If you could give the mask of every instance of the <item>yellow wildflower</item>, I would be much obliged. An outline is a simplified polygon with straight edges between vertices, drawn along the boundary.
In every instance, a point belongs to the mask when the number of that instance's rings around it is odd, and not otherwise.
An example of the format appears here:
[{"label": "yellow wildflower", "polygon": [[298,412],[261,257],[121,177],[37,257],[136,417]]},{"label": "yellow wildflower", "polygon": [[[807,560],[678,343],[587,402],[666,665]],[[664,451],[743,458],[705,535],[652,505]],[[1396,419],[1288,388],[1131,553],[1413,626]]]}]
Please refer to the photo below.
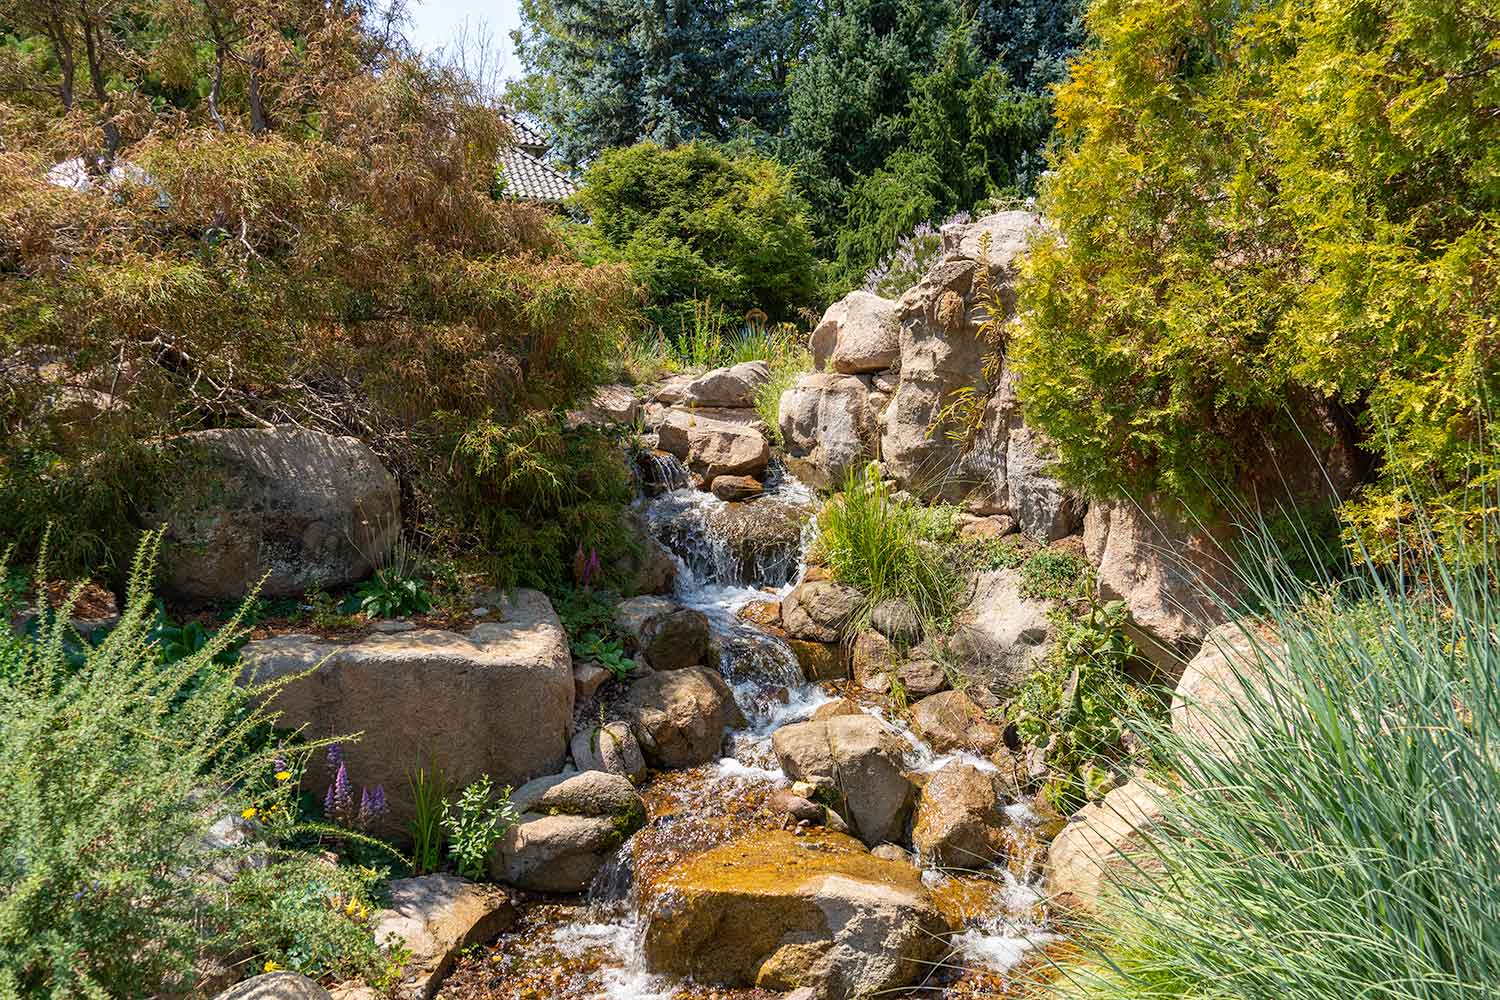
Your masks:
[{"label": "yellow wildflower", "polygon": [[351,897],[346,904],[345,911],[347,915],[353,915],[358,905],[357,901]]},{"label": "yellow wildflower", "polygon": [[243,818],[248,819],[254,818],[257,815],[258,811],[255,807],[248,807],[243,810],[241,814]]},{"label": "yellow wildflower", "polygon": [[279,782],[284,782],[290,779],[291,775],[291,772],[284,770],[276,773],[274,778]]},{"label": "yellow wildflower", "polygon": [[268,973],[279,971],[281,968],[274,960],[267,960],[263,966],[263,972]]}]

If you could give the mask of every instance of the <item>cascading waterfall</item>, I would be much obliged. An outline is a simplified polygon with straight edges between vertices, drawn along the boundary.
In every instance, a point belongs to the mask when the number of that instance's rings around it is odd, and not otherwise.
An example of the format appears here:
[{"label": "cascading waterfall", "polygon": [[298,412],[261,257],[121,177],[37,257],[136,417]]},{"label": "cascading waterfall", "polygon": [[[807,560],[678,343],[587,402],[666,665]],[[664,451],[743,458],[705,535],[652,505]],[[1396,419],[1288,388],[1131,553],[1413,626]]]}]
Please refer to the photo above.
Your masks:
[{"label": "cascading waterfall", "polygon": [[[728,737],[728,756],[701,768],[659,775],[644,789],[653,819],[629,839],[595,878],[583,909],[551,929],[548,945],[558,955],[593,967],[586,993],[567,992],[566,999],[585,996],[615,1000],[662,1000],[679,995],[683,983],[646,969],[636,905],[638,866],[659,872],[679,858],[736,836],[737,806],[760,802],[787,782],[771,749],[771,736],[779,727],[804,720],[831,695],[803,678],[795,653],[786,641],[741,620],[737,613],[750,602],[784,597],[805,573],[805,553],[816,536],[815,497],[806,487],[779,470],[769,478],[766,494],[752,501],[730,504],[691,487],[689,471],[668,454],[642,453],[643,517],[654,537],[672,552],[679,563],[675,599],[706,614],[718,649],[719,667],[750,725]],[[1051,938],[1037,918],[1039,892],[1026,874],[1036,867],[1023,857],[1020,876],[998,868],[989,878],[995,885],[994,904],[953,938],[953,963],[1004,971],[1017,964],[1028,949]],[[906,764],[915,772],[931,772],[956,759],[991,772],[993,763],[964,753],[937,755],[906,725],[868,708],[910,746]],[[1039,851],[1038,842],[1023,833],[1037,821],[1027,806],[1008,807],[1018,837],[1013,851]],[[940,887],[951,876],[928,866],[923,880]]]}]

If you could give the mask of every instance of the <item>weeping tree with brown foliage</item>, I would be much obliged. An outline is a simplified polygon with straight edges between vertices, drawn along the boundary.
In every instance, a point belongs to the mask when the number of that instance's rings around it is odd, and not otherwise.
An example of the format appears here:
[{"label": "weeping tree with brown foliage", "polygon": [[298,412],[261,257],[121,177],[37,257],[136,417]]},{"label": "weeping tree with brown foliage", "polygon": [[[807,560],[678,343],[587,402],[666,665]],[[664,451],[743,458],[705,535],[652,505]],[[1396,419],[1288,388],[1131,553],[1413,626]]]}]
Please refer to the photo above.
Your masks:
[{"label": "weeping tree with brown foliage", "polygon": [[517,463],[495,443],[537,440],[474,430],[536,425],[537,415],[571,403],[602,371],[617,327],[635,305],[623,269],[583,265],[565,251],[544,210],[494,197],[496,153],[510,138],[505,121],[462,74],[418,61],[395,30],[402,11],[289,0],[18,0],[0,15],[0,428],[0,501],[11,513],[0,533],[26,544],[47,520],[62,519],[68,550],[53,555],[74,568],[100,567],[129,546],[134,515],[159,467],[154,445],[169,435],[205,427],[289,425],[360,436],[401,476],[409,517],[430,537],[479,549],[505,546],[482,513],[493,504],[534,505],[587,533],[600,512],[578,509],[618,493],[621,477],[575,469],[579,444],[551,434],[527,460],[552,473],[542,487],[506,473]]}]

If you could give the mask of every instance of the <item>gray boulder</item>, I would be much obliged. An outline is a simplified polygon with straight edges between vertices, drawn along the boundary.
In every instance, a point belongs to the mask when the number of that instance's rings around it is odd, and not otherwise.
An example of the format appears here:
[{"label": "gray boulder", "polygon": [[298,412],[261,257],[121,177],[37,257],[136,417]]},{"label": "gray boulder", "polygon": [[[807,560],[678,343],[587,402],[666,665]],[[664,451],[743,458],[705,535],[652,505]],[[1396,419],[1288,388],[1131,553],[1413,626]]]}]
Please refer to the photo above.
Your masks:
[{"label": "gray boulder", "polygon": [[1226,610],[1237,599],[1239,587],[1232,570],[1233,561],[1228,552],[1233,531],[1225,521],[1190,521],[1173,505],[1149,499],[1141,506],[1131,502],[1098,503],[1090,507],[1084,523],[1084,539],[1088,558],[1096,565],[1099,596],[1106,600],[1123,600],[1130,611],[1128,631],[1142,655],[1154,663],[1166,677],[1177,678],[1201,646],[1207,631],[1229,619]]},{"label": "gray boulder", "polygon": [[244,981],[217,995],[214,1000],[331,1000],[330,994],[316,982],[298,974],[284,971],[263,974]]},{"label": "gray boulder", "polygon": [[745,726],[745,720],[723,678],[713,671],[700,667],[689,667],[684,669],[651,674],[633,682],[622,706],[648,763],[661,769],[679,769],[692,767],[717,759],[720,755],[726,729]]},{"label": "gray boulder", "polygon": [[635,647],[654,670],[672,670],[701,663],[709,645],[710,630],[707,618],[702,612],[683,607],[665,598],[652,596],[642,596],[623,601],[615,609],[616,624],[631,637]]},{"label": "gray boulder", "polygon": [[623,776],[634,784],[639,784],[647,776],[645,759],[634,733],[627,722],[616,721],[600,725],[582,726],[572,737],[571,750],[575,766],[581,771],[600,771]]},{"label": "gray boulder", "polygon": [[986,687],[1002,700],[1013,696],[1029,677],[1042,667],[1053,644],[1054,629],[1049,617],[1052,602],[1021,596],[1021,572],[1012,568],[980,573],[971,602],[959,618],[951,645],[961,673]]},{"label": "gray boulder", "polygon": [[750,361],[712,370],[694,379],[684,387],[680,403],[694,407],[713,407],[746,408],[755,406],[757,392],[770,380],[769,365],[764,361]]},{"label": "gray boulder", "polygon": [[168,445],[192,470],[182,487],[157,499],[144,518],[148,524],[166,524],[167,534],[160,567],[164,586],[180,599],[204,601],[240,599],[264,576],[259,594],[270,597],[294,595],[314,588],[339,586],[365,578],[388,557],[401,529],[398,483],[369,448],[357,439],[292,428],[216,429],[180,435]]},{"label": "gray boulder", "polygon": [[753,424],[710,418],[685,409],[672,408],[667,411],[657,430],[659,447],[684,462],[690,470],[709,482],[721,475],[743,475],[762,478],[770,460],[770,448],[765,436]]},{"label": "gray boulder", "polygon": [[782,770],[792,781],[803,781],[837,794],[847,805],[841,812],[856,835],[868,845],[902,839],[914,796],[913,786],[903,771],[904,745],[881,720],[862,713],[857,715],[843,715],[781,727],[773,734],[772,746]]},{"label": "gray boulder", "polygon": [[782,602],[783,627],[795,638],[820,642],[834,642],[840,639],[845,625],[858,610],[865,596],[854,587],[827,580],[817,580],[799,584]]},{"label": "gray boulder", "polygon": [[401,979],[394,992],[405,1000],[432,1000],[464,949],[487,942],[513,925],[516,911],[508,894],[498,887],[479,885],[452,874],[433,875],[393,880],[387,885],[390,905],[374,914],[371,921],[375,942],[385,947],[403,946],[411,956],[401,970]]},{"label": "gray boulder", "polygon": [[510,800],[521,813],[519,823],[497,844],[490,865],[492,876],[521,888],[541,892],[576,892],[585,889],[608,857],[627,837],[645,823],[645,804],[626,777],[599,771],[587,771],[576,774],[558,774],[535,780],[516,790]]},{"label": "gray boulder", "polygon": [[788,466],[801,480],[817,488],[830,488],[841,484],[849,472],[860,468],[875,456],[878,436],[877,415],[872,405],[870,391],[864,381],[854,376],[829,373],[814,373],[801,376],[782,394],[779,405],[778,422]]},{"label": "gray boulder", "polygon": [[838,324],[836,339],[827,363],[836,372],[847,374],[873,373],[890,368],[900,358],[900,330],[895,302],[861,290],[856,290],[845,297],[841,320]]}]

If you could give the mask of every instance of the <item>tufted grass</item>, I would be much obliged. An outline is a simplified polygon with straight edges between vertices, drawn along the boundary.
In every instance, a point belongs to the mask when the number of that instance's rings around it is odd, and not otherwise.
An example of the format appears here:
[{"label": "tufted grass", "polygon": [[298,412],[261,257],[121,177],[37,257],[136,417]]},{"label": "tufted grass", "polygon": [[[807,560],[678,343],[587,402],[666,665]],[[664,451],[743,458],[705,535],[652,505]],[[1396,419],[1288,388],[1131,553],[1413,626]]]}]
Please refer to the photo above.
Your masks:
[{"label": "tufted grass", "polygon": [[1091,961],[1067,968],[1055,986],[1069,996],[1094,1000],[1142,1000],[1177,997],[1259,1000],[1473,1000],[1500,995],[1500,612],[1494,544],[1500,523],[1492,514],[1477,547],[1442,552],[1429,529],[1388,568],[1366,562],[1343,581],[1301,582],[1267,540],[1244,579],[1283,648],[1278,667],[1229,714],[1215,738],[1235,751],[1227,754],[1177,738],[1167,726],[1141,726],[1164,775],[1175,775],[1176,793],[1167,805],[1168,826],[1194,835],[1152,837],[1164,874],[1127,871],[1115,879],[1116,896],[1101,922],[1076,928],[1089,942]]},{"label": "tufted grass", "polygon": [[957,524],[940,509],[935,513],[915,504],[894,499],[873,466],[848,472],[841,493],[827,502],[818,517],[818,548],[835,578],[864,592],[866,604],[852,625],[860,628],[868,622],[869,611],[886,599],[903,598],[911,604],[925,622],[948,623],[963,604],[965,582],[945,548],[951,540]]}]

